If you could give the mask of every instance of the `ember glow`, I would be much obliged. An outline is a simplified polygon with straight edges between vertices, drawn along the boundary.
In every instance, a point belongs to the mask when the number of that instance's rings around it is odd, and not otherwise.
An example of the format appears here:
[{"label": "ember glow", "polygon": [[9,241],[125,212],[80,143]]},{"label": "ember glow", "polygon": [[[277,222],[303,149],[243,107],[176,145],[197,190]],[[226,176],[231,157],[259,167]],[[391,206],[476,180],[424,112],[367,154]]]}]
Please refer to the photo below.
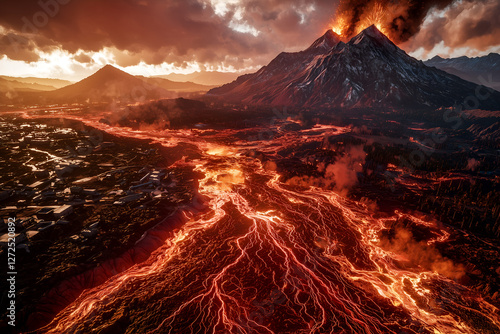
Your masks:
[{"label": "ember glow", "polygon": [[374,3],[371,8],[366,11],[361,17],[359,22],[356,28],[356,34],[362,31],[372,25],[375,25],[378,29],[380,31],[388,36],[389,32],[385,27],[386,18],[387,12],[382,6],[382,5],[378,3]]},{"label": "ember glow", "polygon": [[345,37],[345,32],[347,28],[346,20],[341,16],[343,15],[339,15],[335,20],[335,22],[332,27],[332,31],[336,33],[338,35],[342,37]]},{"label": "ember glow", "polygon": [[355,35],[372,25],[375,25],[379,31],[390,37],[390,30],[387,28],[388,16],[391,12],[380,3],[372,2],[363,12],[354,26],[353,27],[351,22],[353,13],[349,10],[342,11],[336,14],[332,30],[340,36],[346,39]]}]

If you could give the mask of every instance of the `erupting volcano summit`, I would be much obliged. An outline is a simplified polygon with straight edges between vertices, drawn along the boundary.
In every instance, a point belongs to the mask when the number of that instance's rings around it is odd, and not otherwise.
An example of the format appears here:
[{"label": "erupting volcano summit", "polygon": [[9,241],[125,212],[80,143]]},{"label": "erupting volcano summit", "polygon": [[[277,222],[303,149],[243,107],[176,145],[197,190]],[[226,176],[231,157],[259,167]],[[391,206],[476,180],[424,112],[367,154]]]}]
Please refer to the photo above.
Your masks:
[{"label": "erupting volcano summit", "polygon": [[[361,32],[346,43],[342,42],[337,34],[329,30],[306,50],[295,53],[281,53],[268,65],[263,67],[256,73],[242,76],[232,83],[211,90],[208,94],[230,102],[243,104],[306,107],[388,107],[427,108],[450,107],[464,102],[465,97],[475,95],[477,85],[432,67],[428,67],[422,62],[410,56],[392,42],[373,25]],[[481,101],[480,109],[495,110],[500,109],[500,93],[484,87],[490,95],[487,101]]]}]

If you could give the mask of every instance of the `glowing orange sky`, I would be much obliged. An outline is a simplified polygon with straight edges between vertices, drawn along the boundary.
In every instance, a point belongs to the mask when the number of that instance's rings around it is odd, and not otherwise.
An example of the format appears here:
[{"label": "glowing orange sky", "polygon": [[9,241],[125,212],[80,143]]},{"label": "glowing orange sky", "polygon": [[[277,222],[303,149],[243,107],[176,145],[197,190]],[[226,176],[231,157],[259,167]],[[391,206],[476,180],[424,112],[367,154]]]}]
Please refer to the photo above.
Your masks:
[{"label": "glowing orange sky", "polygon": [[[196,0],[174,1],[144,0],[89,0],[85,1],[67,0],[21,0],[0,2],[0,75],[52,77],[79,80],[109,63],[119,67],[132,74],[155,75],[171,73],[188,73],[200,70],[233,71],[253,71],[264,65],[282,51],[296,51],[306,47],[333,25],[338,1],[318,0],[305,2],[300,0]],[[437,54],[444,56],[479,55],[500,51],[500,6],[499,1],[484,0],[480,1],[462,1],[442,10],[433,10],[427,17],[420,32],[400,46],[415,57],[428,58]],[[367,24],[377,20],[383,11],[370,10],[365,18]]]}]

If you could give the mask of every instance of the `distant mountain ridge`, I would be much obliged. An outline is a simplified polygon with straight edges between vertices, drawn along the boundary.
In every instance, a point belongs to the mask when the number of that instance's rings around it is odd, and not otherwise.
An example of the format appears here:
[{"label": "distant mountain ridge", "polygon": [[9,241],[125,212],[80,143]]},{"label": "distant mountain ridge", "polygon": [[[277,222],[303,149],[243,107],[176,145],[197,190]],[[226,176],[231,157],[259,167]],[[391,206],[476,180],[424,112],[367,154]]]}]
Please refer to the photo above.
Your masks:
[{"label": "distant mountain ridge", "polygon": [[190,92],[206,92],[211,89],[216,87],[216,85],[206,86],[208,85],[203,85],[195,83],[189,81],[185,82],[179,82],[159,77],[153,77],[135,76],[152,85],[157,85],[157,86],[167,90],[176,92],[180,93],[185,92],[185,93]]},{"label": "distant mountain ridge", "polygon": [[13,77],[9,77],[9,81],[0,77],[0,102],[8,104],[37,104],[107,102],[116,101],[132,103],[169,98],[176,98],[183,95],[188,97],[194,95],[204,93],[216,86],[208,86],[187,82],[177,82],[156,77],[133,76],[111,65],[106,65],[90,76],[76,83],[65,85],[66,81],[54,79],[38,79],[42,81],[50,82],[65,86],[57,89],[51,86],[45,86],[29,83],[32,78],[25,78],[27,82],[19,82]]},{"label": "distant mountain ridge", "polygon": [[92,75],[74,84],[52,91],[44,93],[41,97],[47,101],[63,103],[88,102],[110,102],[114,100],[127,101],[134,101],[174,97],[175,94],[157,86],[151,85],[140,79],[116,68],[110,65],[107,65],[102,68]]},{"label": "distant mountain ridge", "polygon": [[0,76],[0,80],[1,79],[11,82],[13,86],[17,89],[22,89],[26,88],[29,90],[40,90],[44,91],[53,90],[72,84],[73,82],[65,80],[48,78],[24,77]]},{"label": "distant mountain ridge", "polygon": [[205,71],[200,72],[195,72],[188,74],[183,74],[173,73],[165,75],[161,75],[152,77],[153,78],[161,78],[171,80],[177,82],[191,82],[197,84],[208,86],[219,86],[224,84],[229,83],[236,79],[240,74],[231,72]]},{"label": "distant mountain ridge", "polygon": [[465,56],[456,58],[442,58],[438,56],[424,62],[428,66],[437,68],[458,76],[465,80],[490,87],[500,92],[500,54],[495,53],[491,53],[485,56],[470,58]]},{"label": "distant mountain ridge", "polygon": [[33,82],[25,82],[17,80],[13,77],[0,77],[0,92],[6,93],[7,92],[26,92],[49,91],[54,90],[57,88],[49,85],[45,85]]},{"label": "distant mountain ridge", "polygon": [[[361,107],[428,108],[447,107],[462,103],[467,97],[475,94],[477,85],[440,70],[426,66],[423,62],[411,57],[393,43],[374,26],[370,26],[345,44],[330,30],[307,49],[297,53],[281,53],[275,59],[255,73],[241,76],[232,83],[211,90],[206,94],[231,103],[258,105],[308,107],[341,108]],[[500,92],[493,92],[488,100],[481,102],[481,108],[492,110],[500,109]]]}]

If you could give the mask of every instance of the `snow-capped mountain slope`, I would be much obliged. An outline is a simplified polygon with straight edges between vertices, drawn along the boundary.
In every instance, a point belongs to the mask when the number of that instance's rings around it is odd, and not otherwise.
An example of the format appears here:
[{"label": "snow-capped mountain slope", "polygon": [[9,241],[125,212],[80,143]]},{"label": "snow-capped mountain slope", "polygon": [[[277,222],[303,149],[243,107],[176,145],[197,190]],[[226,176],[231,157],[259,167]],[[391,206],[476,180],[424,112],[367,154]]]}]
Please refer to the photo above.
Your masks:
[{"label": "snow-capped mountain slope", "polygon": [[[326,34],[321,38],[329,38],[326,44],[318,40],[309,48],[304,51],[296,53],[282,53],[269,64],[253,74],[242,76],[232,83],[209,91],[209,95],[218,96],[229,102],[258,105],[273,105],[315,107],[373,107],[377,106],[396,107],[446,107],[462,103],[466,98],[475,94],[477,85],[466,81],[435,68],[428,67],[422,62],[412,58],[394,44],[374,26],[370,26],[345,44],[332,32]],[[488,100],[481,101],[481,109],[500,109],[500,93],[494,91]]]},{"label": "snow-capped mountain slope", "polygon": [[340,37],[329,29],[323,36],[318,39],[306,50],[292,53],[282,52],[266,66],[263,67],[255,73],[241,76],[231,83],[222,86],[209,91],[209,95],[225,96],[231,101],[238,101],[240,96],[246,100],[242,103],[259,104],[274,104],[275,97],[273,93],[275,88],[285,87],[293,83],[296,77],[300,75],[316,57],[320,57],[330,52],[332,48],[340,42]]}]

